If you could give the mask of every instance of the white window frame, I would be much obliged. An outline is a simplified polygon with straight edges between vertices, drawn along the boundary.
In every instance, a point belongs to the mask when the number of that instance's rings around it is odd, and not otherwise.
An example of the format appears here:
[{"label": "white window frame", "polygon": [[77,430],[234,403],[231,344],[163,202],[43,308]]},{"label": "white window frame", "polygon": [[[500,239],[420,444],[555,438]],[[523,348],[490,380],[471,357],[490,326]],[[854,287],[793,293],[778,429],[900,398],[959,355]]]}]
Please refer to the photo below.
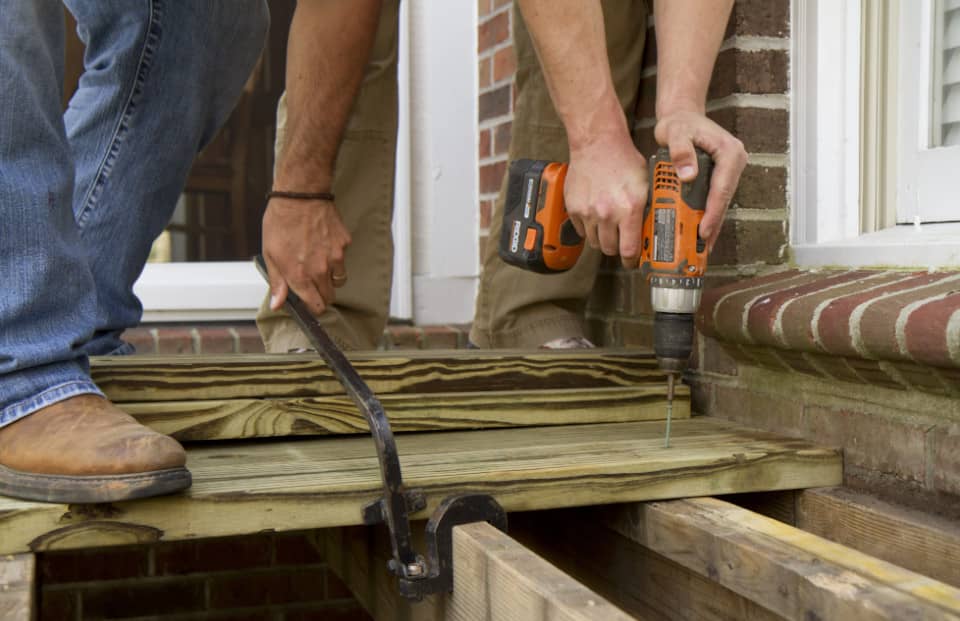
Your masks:
[{"label": "white window frame", "polygon": [[903,267],[937,268],[960,266],[960,223],[892,227],[871,233],[860,233],[861,125],[860,84],[861,0],[792,0],[791,81],[791,150],[790,154],[791,242],[795,260],[800,266]]},{"label": "white window frame", "polygon": [[[395,251],[390,316],[424,324],[470,322],[479,275],[478,153],[477,104],[477,5],[469,0],[442,3],[413,0],[400,4],[399,124],[393,229]],[[266,285],[251,262],[148,263],[134,289],[144,305],[143,323],[253,320],[266,292]]]}]

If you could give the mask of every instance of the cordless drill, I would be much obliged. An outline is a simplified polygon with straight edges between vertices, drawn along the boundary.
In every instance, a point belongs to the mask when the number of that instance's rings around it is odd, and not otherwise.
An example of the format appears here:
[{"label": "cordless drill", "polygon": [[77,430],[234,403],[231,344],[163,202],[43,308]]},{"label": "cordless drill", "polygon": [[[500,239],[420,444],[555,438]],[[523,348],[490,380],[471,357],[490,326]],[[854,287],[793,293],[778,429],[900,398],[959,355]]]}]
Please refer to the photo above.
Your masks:
[{"label": "cordless drill", "polygon": [[[666,445],[669,446],[670,423],[676,377],[686,368],[691,353],[694,333],[694,315],[699,305],[707,259],[706,242],[699,236],[699,225],[705,211],[713,165],[709,155],[697,148],[698,174],[693,181],[681,183],[667,149],[662,148],[650,159],[650,185],[643,219],[640,270],[650,283],[652,306],[654,310],[654,350],[659,366],[668,375]],[[541,273],[564,272],[574,265],[583,248],[583,241],[570,222],[563,199],[563,186],[567,164],[530,160],[517,160],[510,165],[499,251],[500,257],[509,264]]]}]

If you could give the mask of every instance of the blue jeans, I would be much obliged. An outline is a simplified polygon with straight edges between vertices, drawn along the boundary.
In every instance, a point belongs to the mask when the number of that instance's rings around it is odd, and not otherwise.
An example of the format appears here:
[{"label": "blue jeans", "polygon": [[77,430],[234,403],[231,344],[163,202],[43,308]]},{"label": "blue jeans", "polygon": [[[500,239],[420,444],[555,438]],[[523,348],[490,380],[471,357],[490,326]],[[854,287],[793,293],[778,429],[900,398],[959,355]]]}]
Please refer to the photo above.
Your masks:
[{"label": "blue jeans", "polygon": [[[41,0],[0,0],[0,335],[0,427],[48,405],[79,394],[100,392],[89,376],[88,356],[130,351],[119,334],[140,322],[142,307],[132,289],[143,268],[153,240],[168,223],[197,151],[210,141],[230,113],[260,53],[269,19],[265,0]],[[81,82],[65,113],[61,109],[64,47],[64,3],[75,17],[86,48]]]}]

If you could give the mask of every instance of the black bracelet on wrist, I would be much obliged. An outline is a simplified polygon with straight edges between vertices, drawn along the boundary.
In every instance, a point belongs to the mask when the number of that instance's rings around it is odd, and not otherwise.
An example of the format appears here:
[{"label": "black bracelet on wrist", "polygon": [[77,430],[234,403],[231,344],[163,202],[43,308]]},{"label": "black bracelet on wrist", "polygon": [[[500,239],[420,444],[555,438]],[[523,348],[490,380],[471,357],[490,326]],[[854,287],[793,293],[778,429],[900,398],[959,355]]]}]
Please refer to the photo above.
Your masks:
[{"label": "black bracelet on wrist", "polygon": [[272,198],[283,198],[299,200],[321,200],[334,202],[335,198],[332,192],[319,192],[315,193],[305,192],[299,192],[277,191],[271,190],[266,193],[265,197],[268,202]]}]

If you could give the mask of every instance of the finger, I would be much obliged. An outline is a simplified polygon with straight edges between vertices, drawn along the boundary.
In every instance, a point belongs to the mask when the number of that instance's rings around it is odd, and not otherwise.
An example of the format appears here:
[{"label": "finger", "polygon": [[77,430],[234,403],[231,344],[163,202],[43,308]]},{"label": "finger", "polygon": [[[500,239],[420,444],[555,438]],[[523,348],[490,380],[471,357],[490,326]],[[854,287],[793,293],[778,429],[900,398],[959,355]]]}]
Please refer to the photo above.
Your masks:
[{"label": "finger", "polygon": [[264,253],[264,259],[267,269],[267,273],[270,296],[269,308],[273,311],[279,310],[283,305],[286,299],[288,291],[288,285],[281,275],[279,269],[267,253]]},{"label": "finger", "polygon": [[700,226],[700,235],[707,243],[708,248],[712,248],[718,237],[724,216],[733,198],[740,176],[745,165],[745,156],[735,151],[729,155],[719,152],[715,159],[715,167],[711,181],[710,190],[707,198],[706,211]]},{"label": "finger", "polygon": [[569,218],[576,231],[578,235],[582,238],[586,237],[586,227],[584,222],[579,216],[569,215]]},{"label": "finger", "polygon": [[342,254],[331,257],[329,270],[331,283],[334,288],[338,288],[344,286],[347,281],[347,272],[345,266],[345,262]]},{"label": "finger", "polygon": [[584,227],[584,234],[580,235],[583,237],[585,236],[590,247],[596,249],[600,249],[600,243],[597,225],[592,222],[585,222]]},{"label": "finger", "polygon": [[671,136],[669,145],[670,157],[676,169],[678,176],[682,182],[689,182],[694,180],[698,173],[698,164],[694,144],[691,138],[685,135]]},{"label": "finger", "polygon": [[617,256],[619,249],[619,232],[616,224],[612,222],[602,222],[598,227],[598,235],[600,248],[604,255],[613,256]]},{"label": "finger", "polygon": [[335,299],[335,290],[330,276],[331,272],[328,272],[326,276],[319,275],[315,278],[314,283],[315,288],[320,299],[316,307],[315,313],[318,315],[325,311],[328,307],[332,305]]},{"label": "finger", "polygon": [[633,210],[620,222],[619,229],[619,252],[623,267],[629,269],[636,267],[639,262],[642,238],[643,211],[642,204]]}]

